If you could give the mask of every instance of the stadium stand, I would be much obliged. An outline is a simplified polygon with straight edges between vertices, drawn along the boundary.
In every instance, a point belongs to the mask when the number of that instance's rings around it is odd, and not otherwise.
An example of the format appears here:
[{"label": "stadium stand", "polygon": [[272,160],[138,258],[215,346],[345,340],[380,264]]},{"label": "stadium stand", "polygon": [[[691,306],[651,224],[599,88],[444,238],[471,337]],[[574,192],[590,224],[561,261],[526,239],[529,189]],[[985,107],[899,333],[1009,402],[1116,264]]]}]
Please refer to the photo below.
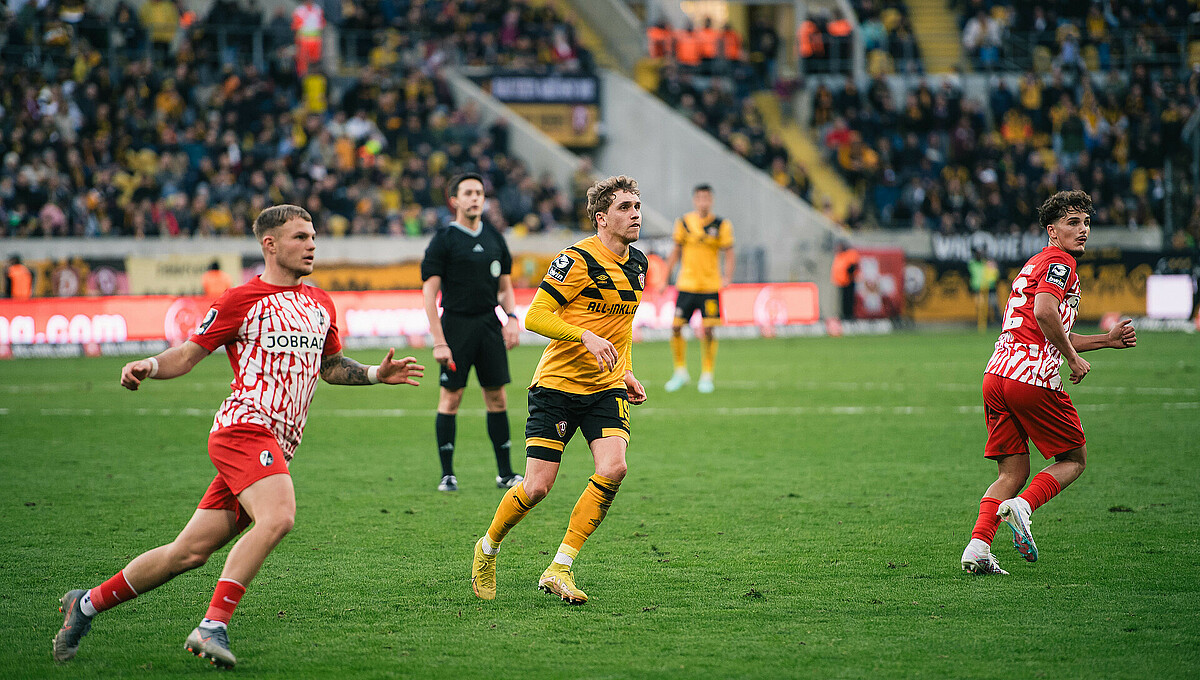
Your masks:
[{"label": "stadium stand", "polygon": [[992,33],[984,42],[999,48],[991,58],[976,51],[976,67],[1030,70],[1043,74],[1057,67],[1070,72],[1084,71],[1099,72],[1142,65],[1153,67],[1168,65],[1178,66],[1182,57],[1200,52],[1200,28],[1193,17],[1193,5],[1183,0],[1113,0],[1104,3],[1073,0],[1053,0],[1047,3],[1029,0],[955,0],[950,4],[958,9],[960,26],[964,32],[964,43]]},{"label": "stadium stand", "polygon": [[453,2],[348,4],[338,32],[344,58],[324,73],[318,66],[302,79],[296,72],[293,33],[287,16],[280,10],[269,19],[230,0],[219,0],[203,20],[168,3],[147,3],[138,10],[119,2],[110,18],[99,16],[78,0],[27,4],[8,16],[0,66],[0,163],[0,234],[13,237],[130,235],[171,237],[246,234],[256,212],[273,203],[292,202],[310,209],[322,234],[425,234],[448,217],[442,196],[447,178],[466,169],[481,172],[489,182],[491,222],[523,232],[578,227],[577,197],[547,177],[533,178],[522,162],[508,154],[505,125],[482,126],[472,106],[456,107],[438,67],[452,63],[546,72],[589,70],[590,56],[575,43],[570,26],[550,9],[496,1],[472,2],[470,12]]},{"label": "stadium stand", "polygon": [[910,12],[904,0],[854,0],[851,5],[856,13],[862,36],[868,72],[877,75],[892,73],[921,73],[925,71],[920,48],[916,39]]},{"label": "stadium stand", "polygon": [[848,81],[841,88],[819,87],[814,101],[813,121],[842,172],[856,187],[868,207],[868,219],[883,226],[912,227],[954,232],[991,231],[1005,233],[1033,228],[1037,205],[1055,190],[1073,186],[1091,192],[1098,208],[1097,225],[1157,226],[1163,222],[1166,205],[1165,159],[1174,159],[1177,173],[1187,166],[1186,148],[1181,142],[1182,127],[1193,112],[1195,78],[1181,80],[1171,68],[1152,79],[1144,68],[1136,67],[1128,84],[1113,71],[1102,77],[1067,78],[1060,70],[1046,79],[1031,72],[1023,74],[1015,88],[999,77],[992,79],[988,99],[965,97],[952,76],[932,85],[926,80],[896,94],[883,79],[875,79],[865,93]]}]

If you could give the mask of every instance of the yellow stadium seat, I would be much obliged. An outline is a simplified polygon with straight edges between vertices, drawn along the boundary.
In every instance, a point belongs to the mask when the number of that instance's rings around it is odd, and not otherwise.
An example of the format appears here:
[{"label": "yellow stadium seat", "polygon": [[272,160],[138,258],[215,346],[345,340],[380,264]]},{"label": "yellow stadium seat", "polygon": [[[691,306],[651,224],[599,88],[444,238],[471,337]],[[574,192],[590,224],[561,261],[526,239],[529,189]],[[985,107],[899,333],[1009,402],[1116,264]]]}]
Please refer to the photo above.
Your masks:
[{"label": "yellow stadium seat", "polygon": [[894,65],[893,60],[890,54],[883,50],[872,50],[867,56],[867,72],[871,77],[887,75],[894,73]]},{"label": "yellow stadium seat", "polygon": [[1081,49],[1081,55],[1088,70],[1094,73],[1100,70],[1099,50],[1093,45],[1087,45]]},{"label": "yellow stadium seat", "polygon": [[1143,168],[1137,168],[1131,173],[1130,182],[1130,190],[1135,196],[1144,197],[1148,191],[1149,185],[1149,177],[1147,171]]},{"label": "yellow stadium seat", "polygon": [[1187,48],[1187,52],[1189,65],[1195,65],[1200,63],[1200,40],[1194,40],[1189,42]]},{"label": "yellow stadium seat", "polygon": [[1049,48],[1045,46],[1040,45],[1033,48],[1033,70],[1037,73],[1042,74],[1047,73],[1051,70],[1052,60],[1052,56]]}]

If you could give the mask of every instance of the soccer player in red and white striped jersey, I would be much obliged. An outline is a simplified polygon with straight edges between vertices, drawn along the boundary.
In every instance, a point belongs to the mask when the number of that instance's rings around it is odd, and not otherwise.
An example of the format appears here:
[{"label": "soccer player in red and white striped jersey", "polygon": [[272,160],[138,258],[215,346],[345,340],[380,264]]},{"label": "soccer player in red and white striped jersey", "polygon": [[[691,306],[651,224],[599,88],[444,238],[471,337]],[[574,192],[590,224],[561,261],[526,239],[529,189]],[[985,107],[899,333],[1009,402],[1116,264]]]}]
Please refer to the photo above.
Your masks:
[{"label": "soccer player in red and white striped jersey", "polygon": [[[1083,474],[1086,461],[1086,442],[1078,414],[1063,388],[1059,369],[1065,358],[1072,383],[1079,383],[1090,370],[1090,364],[1078,353],[1103,348],[1126,348],[1136,346],[1136,333],[1127,319],[1103,335],[1081,335],[1071,332],[1078,313],[1080,290],[1076,259],[1083,255],[1091,224],[1092,200],[1082,191],[1062,191],[1049,198],[1039,209],[1039,221],[1048,230],[1048,246],[1028,261],[1013,282],[1000,336],[985,370],[983,389],[988,436],[984,456],[997,462],[999,473],[980,501],[978,518],[961,560],[962,569],[981,574],[1006,574],[989,550],[1001,520],[1013,530],[1013,544],[1027,561],[1036,561],[1038,554],[1029,526],[1031,513]],[[1032,440],[1044,457],[1056,461],[1038,473],[1020,496],[1030,472],[1028,440]]]},{"label": "soccer player in red and white striped jersey", "polygon": [[253,230],[261,244],[266,266],[263,274],[246,284],[229,290],[214,303],[190,340],[153,357],[128,363],[122,370],[121,385],[135,391],[144,380],[181,377],[216,348],[224,346],[234,373],[231,394],[218,409],[208,441],[208,452],[218,472],[189,522],[174,541],[139,555],[110,579],[90,590],[71,590],[61,599],[65,622],[54,640],[54,658],[60,662],[73,658],[95,615],[166,583],[174,577],[204,564],[214,552],[251,527],[232,547],[203,620],[187,638],[186,649],[223,667],[234,667],[237,658],[230,652],[226,627],[244,592],[270,552],[293,527],[295,511],[294,489],[288,466],[300,442],[318,376],[331,384],[362,385],[379,383],[416,385],[424,370],[412,356],[395,361],[392,349],[378,366],[367,367],[342,355],[333,302],[325,292],[300,281],[314,269],[315,233],[309,212],[297,206],[281,205],[265,209],[255,220]]}]

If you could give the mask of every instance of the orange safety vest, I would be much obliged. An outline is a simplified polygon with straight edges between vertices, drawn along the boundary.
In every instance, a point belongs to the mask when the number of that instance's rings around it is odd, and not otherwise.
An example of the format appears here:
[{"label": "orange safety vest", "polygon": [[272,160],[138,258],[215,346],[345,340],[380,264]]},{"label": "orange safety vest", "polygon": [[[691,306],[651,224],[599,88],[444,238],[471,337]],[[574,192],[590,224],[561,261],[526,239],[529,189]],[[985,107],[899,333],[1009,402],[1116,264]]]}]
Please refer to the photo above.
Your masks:
[{"label": "orange safety vest", "polygon": [[834,285],[841,287],[849,286],[854,282],[850,272],[851,267],[858,265],[860,257],[858,252],[852,248],[835,254],[831,271],[831,279]]},{"label": "orange safety vest", "polygon": [[681,64],[691,66],[699,65],[701,61],[701,54],[699,40],[695,33],[685,30],[678,30],[675,35],[675,54],[677,61]]},{"label": "orange safety vest", "polygon": [[831,36],[838,37],[846,37],[850,35],[852,31],[852,26],[848,20],[844,19],[837,19],[837,20],[830,22],[827,27],[828,32]]},{"label": "orange safety vest", "polygon": [[202,285],[205,297],[212,298],[218,297],[227,290],[233,286],[229,276],[223,270],[206,270],[202,276]]},{"label": "orange safety vest", "polygon": [[720,38],[720,34],[717,30],[710,28],[697,30],[696,34],[701,56],[705,59],[715,59],[718,53],[718,45]]},{"label": "orange safety vest", "polygon": [[32,273],[24,264],[12,264],[7,269],[7,273],[10,283],[9,297],[15,300],[21,300],[30,299],[32,292]]},{"label": "orange safety vest", "polygon": [[823,56],[825,51],[822,37],[815,23],[811,20],[806,20],[800,26],[797,32],[797,40],[799,47],[800,56],[803,58],[810,58],[817,55]]},{"label": "orange safety vest", "polygon": [[656,58],[661,58],[667,56],[671,51],[671,31],[667,28],[656,26],[652,26],[647,29],[647,35],[649,56]]},{"label": "orange safety vest", "polygon": [[723,32],[722,39],[724,46],[724,57],[729,60],[734,61],[738,61],[742,60],[741,41],[739,34],[731,29]]}]

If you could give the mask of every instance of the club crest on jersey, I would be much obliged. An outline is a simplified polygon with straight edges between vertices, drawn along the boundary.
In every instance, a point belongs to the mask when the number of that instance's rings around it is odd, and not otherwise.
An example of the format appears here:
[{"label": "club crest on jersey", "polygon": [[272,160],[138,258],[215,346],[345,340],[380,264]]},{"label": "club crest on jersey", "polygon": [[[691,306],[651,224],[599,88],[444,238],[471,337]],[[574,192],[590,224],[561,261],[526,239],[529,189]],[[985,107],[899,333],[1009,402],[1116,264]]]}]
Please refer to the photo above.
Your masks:
[{"label": "club crest on jersey", "polygon": [[564,254],[560,254],[551,264],[548,271],[548,276],[556,280],[561,283],[564,282],[567,275],[574,262],[571,258]]},{"label": "club crest on jersey", "polygon": [[260,452],[260,462],[263,467],[270,467],[273,463],[273,455],[270,450],[265,449]]},{"label": "club crest on jersey", "polygon": [[566,437],[567,425],[567,421],[560,421],[556,423],[556,430],[560,438]]},{"label": "club crest on jersey", "polygon": [[199,325],[197,330],[197,334],[201,334],[205,333],[215,320],[217,315],[217,310],[214,308],[210,308],[204,318]]},{"label": "club crest on jersey", "polygon": [[1068,279],[1071,273],[1071,269],[1068,265],[1061,263],[1051,263],[1047,272],[1046,281],[1055,285],[1065,290]]}]

